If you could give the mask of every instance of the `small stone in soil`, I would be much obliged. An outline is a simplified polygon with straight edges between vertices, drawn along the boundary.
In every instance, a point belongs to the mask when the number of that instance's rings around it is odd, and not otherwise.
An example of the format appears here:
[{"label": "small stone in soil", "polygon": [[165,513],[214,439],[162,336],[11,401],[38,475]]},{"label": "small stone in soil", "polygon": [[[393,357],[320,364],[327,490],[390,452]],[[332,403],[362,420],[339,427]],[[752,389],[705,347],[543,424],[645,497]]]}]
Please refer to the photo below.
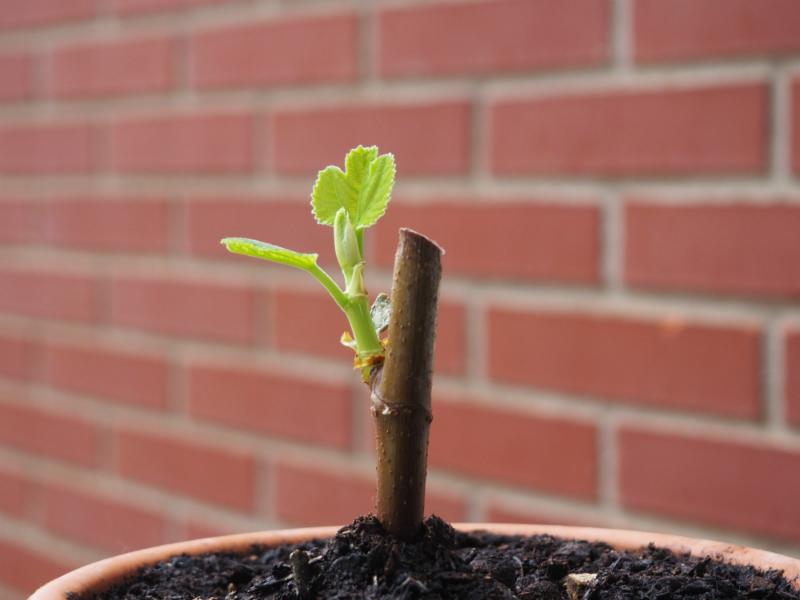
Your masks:
[{"label": "small stone in soil", "polygon": [[732,565],[711,559],[680,555],[652,546],[636,552],[620,552],[605,544],[553,538],[549,536],[502,536],[485,532],[459,533],[436,516],[426,519],[423,536],[414,543],[404,543],[389,537],[375,517],[362,517],[340,530],[334,538],[268,549],[255,547],[245,554],[222,553],[176,557],[141,569],[136,575],[100,593],[71,595],[69,600],[323,600],[416,600],[567,600],[566,577],[576,574],[596,574],[593,582],[580,597],[585,600],[621,600],[642,599],[665,600],[800,600],[800,592],[776,570],[761,571],[749,566]]},{"label": "small stone in soil", "polygon": [[567,575],[564,581],[564,586],[570,600],[581,600],[590,589],[598,576],[594,573],[575,573]]}]

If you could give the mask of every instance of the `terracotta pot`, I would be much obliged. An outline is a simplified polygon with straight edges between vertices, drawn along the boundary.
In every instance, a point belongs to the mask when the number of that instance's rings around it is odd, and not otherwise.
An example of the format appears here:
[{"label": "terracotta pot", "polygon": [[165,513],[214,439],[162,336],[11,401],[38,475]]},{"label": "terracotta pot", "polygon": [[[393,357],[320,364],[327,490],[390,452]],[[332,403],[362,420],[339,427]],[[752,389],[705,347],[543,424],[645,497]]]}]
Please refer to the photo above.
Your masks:
[{"label": "terracotta pot", "polygon": [[[314,538],[326,538],[334,536],[338,527],[320,527],[242,534],[202,539],[159,546],[129,553],[96,562],[71,572],[43,586],[32,595],[29,600],[64,600],[69,592],[99,591],[144,565],[154,563],[178,554],[196,554],[218,551],[246,551],[254,544],[272,546],[303,541]],[[779,569],[800,588],[800,560],[766,551],[717,542],[670,535],[611,529],[532,525],[488,524],[457,524],[455,528],[465,531],[484,529],[500,534],[532,535],[539,534],[550,534],[558,537],[605,542],[619,549],[629,550],[638,549],[651,543],[680,552],[688,551],[695,555],[710,555],[732,563],[751,564],[763,569]]]}]

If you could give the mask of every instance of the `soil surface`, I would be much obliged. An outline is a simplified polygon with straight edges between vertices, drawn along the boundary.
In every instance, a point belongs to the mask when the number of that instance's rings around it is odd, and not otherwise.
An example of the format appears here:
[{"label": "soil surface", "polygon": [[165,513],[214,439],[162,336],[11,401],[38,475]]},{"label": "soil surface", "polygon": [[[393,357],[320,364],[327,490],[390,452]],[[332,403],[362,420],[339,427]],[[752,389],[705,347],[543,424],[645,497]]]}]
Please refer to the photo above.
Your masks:
[{"label": "soil surface", "polygon": [[361,599],[556,600],[568,599],[564,581],[573,573],[597,573],[595,581],[575,597],[583,600],[752,599],[800,600],[800,593],[778,572],[726,564],[711,559],[679,555],[652,546],[633,553],[619,552],[604,544],[559,539],[548,536],[527,537],[457,532],[436,516],[426,520],[422,537],[411,545],[387,537],[377,519],[364,516],[340,530],[334,538],[268,549],[255,547],[247,554],[218,553],[195,556],[179,556],[143,569],[134,577],[100,594],[73,595],[70,600],[233,600]]}]

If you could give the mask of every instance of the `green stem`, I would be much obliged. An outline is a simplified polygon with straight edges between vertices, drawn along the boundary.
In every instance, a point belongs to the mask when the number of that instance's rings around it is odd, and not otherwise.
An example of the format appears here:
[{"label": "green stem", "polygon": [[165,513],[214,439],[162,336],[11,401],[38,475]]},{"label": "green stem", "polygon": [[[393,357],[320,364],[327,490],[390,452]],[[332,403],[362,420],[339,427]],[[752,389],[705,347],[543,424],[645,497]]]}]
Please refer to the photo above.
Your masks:
[{"label": "green stem", "polygon": [[[384,351],[370,313],[369,300],[367,294],[349,295],[342,291],[329,274],[316,264],[306,270],[323,285],[347,317],[356,343],[356,351],[360,359],[365,359],[375,355],[382,355]],[[369,376],[370,367],[364,367],[361,372],[366,381]]]},{"label": "green stem", "polygon": [[351,304],[348,310],[345,311],[351,326],[356,343],[357,351],[360,358],[366,358],[373,355],[379,354],[383,354],[383,348],[371,318],[368,299],[366,295],[351,297]]},{"label": "green stem", "polygon": [[326,289],[341,309],[347,313],[351,303],[349,298],[339,287],[329,274],[315,263],[306,270],[319,281]]}]

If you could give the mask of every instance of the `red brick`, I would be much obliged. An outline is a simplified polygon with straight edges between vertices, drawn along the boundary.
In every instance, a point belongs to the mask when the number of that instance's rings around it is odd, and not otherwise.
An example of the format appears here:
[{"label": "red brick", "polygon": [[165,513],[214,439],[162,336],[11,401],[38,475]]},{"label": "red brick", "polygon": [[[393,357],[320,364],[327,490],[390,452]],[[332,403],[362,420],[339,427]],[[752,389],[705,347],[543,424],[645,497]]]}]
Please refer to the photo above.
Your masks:
[{"label": "red brick", "polygon": [[500,101],[491,110],[491,161],[496,174],[556,174],[621,176],[626,175],[666,175],[716,173],[763,172],[767,160],[768,110],[768,94],[765,86],[753,83],[725,85],[692,89],[670,89],[646,91],[620,90],[580,95],[570,95]]},{"label": "red brick", "polygon": [[49,70],[50,78],[50,91],[56,98],[81,98],[110,95],[165,91],[173,84],[172,41],[162,39],[143,39],[85,44],[56,48],[50,58]]},{"label": "red brick", "polygon": [[343,107],[277,111],[274,115],[273,155],[277,172],[287,174],[314,174],[323,166],[329,164],[343,164],[346,151],[357,145],[378,145],[382,152],[392,152],[396,157],[399,173],[406,175],[449,175],[464,174],[469,170],[470,156],[470,106],[465,102],[454,101],[425,104],[350,105]]},{"label": "red brick", "polygon": [[71,391],[88,394],[119,403],[154,409],[164,409],[167,401],[168,371],[166,363],[162,360],[145,356],[118,352],[99,347],[81,347],[51,344],[46,348],[45,357],[46,382],[52,386]]},{"label": "red brick", "polygon": [[96,3],[94,0],[4,0],[3,9],[0,13],[0,28],[17,28],[48,24],[90,17],[94,15]]},{"label": "red brick", "polygon": [[354,15],[346,14],[311,18],[278,20],[252,25],[239,26],[197,34],[189,41],[192,60],[192,81],[197,88],[213,88],[248,85],[281,85],[326,82],[351,82],[357,76],[357,21]]},{"label": "red brick", "polygon": [[619,435],[620,475],[620,497],[624,506],[631,509],[752,532],[794,541],[800,540],[800,514],[797,510],[797,498],[800,493],[800,453],[769,446],[739,441],[694,437],[629,428],[622,429]]},{"label": "red brick", "polygon": [[6,54],[0,56],[0,101],[17,101],[32,98],[34,91],[34,75],[33,68],[34,64],[31,56],[27,54]]},{"label": "red brick", "polygon": [[[310,203],[306,197],[292,199],[270,198],[265,202],[232,198],[197,200],[187,202],[187,214],[190,247],[193,254],[239,261],[242,257],[233,257],[219,242],[222,237],[246,237],[258,239],[300,251],[320,254],[320,263],[336,264],[332,246],[332,229],[317,224],[311,214]],[[270,263],[263,262],[264,268]]]},{"label": "red brick", "polygon": [[166,539],[166,522],[162,516],[119,501],[88,494],[59,485],[45,487],[44,500],[44,521],[47,528],[59,535],[102,549],[118,553],[165,543]]},{"label": "red brick", "polygon": [[763,0],[759,3],[748,0],[675,0],[668,2],[656,0],[637,0],[634,6],[634,42],[636,59],[643,62],[679,59],[690,59],[787,53],[800,50],[800,6],[793,0]]},{"label": "red brick", "polygon": [[800,172],[800,79],[794,81],[791,87],[792,92],[791,105],[791,156],[791,165],[795,173]]},{"label": "red brick", "polygon": [[9,540],[0,539],[0,583],[5,584],[25,594],[29,594],[40,586],[52,580],[77,567],[76,563],[59,561],[39,552],[19,545]]},{"label": "red brick", "polygon": [[94,320],[98,310],[97,292],[94,281],[87,277],[76,275],[68,275],[52,272],[12,270],[2,269],[0,273],[0,311],[35,317],[53,318],[83,321]]},{"label": "red brick", "polygon": [[0,468],[0,512],[19,518],[24,518],[29,511],[32,504],[34,503],[37,489],[33,482],[20,474]]},{"label": "red brick", "polygon": [[252,119],[249,115],[233,113],[170,116],[164,115],[147,118],[134,118],[117,122],[113,125],[111,147],[112,163],[117,171],[132,173],[174,173],[187,172],[210,173],[240,173],[249,171],[252,166]]},{"label": "red brick", "polygon": [[219,4],[227,0],[114,0],[114,7],[117,13],[128,15],[135,15],[153,12],[157,12],[190,8],[213,4]]},{"label": "red brick", "polygon": [[243,510],[251,510],[254,506],[255,473],[256,469],[254,458],[250,453],[228,449],[198,441],[189,441],[130,431],[119,431],[117,437],[117,470],[123,476],[209,502]]},{"label": "red brick", "polygon": [[40,352],[39,344],[31,340],[2,336],[0,340],[0,376],[25,381],[33,380],[36,375]]},{"label": "red brick", "polygon": [[594,426],[566,419],[540,415],[533,415],[436,398],[430,444],[429,461],[433,468],[453,471],[493,481],[591,500],[596,497],[597,479],[597,462],[596,435]]},{"label": "red brick", "polygon": [[60,173],[87,173],[95,166],[96,160],[93,136],[95,131],[89,126],[82,124],[52,124],[50,125],[17,125],[0,129],[0,172],[15,174]]},{"label": "red brick", "polygon": [[447,492],[434,488],[434,490],[426,489],[425,510],[425,514],[429,515],[434,514],[451,522],[468,521],[466,500],[453,492]]},{"label": "red brick", "polygon": [[485,278],[503,278],[527,280],[551,280],[572,283],[596,283],[599,279],[600,214],[596,206],[493,202],[479,203],[427,202],[421,205],[395,204],[377,227],[377,260],[381,265],[392,266],[400,227],[410,227],[435,239],[447,251],[442,262],[446,276],[461,275]]},{"label": "red brick", "polygon": [[512,0],[484,1],[466,4],[449,3],[408,7],[386,10],[380,16],[380,70],[384,76],[418,76],[490,73],[598,65],[608,58],[609,8],[605,0]]},{"label": "red brick", "polygon": [[351,407],[349,387],[345,384],[322,383],[305,378],[291,377],[283,374],[208,366],[194,366],[189,370],[190,410],[193,417],[200,419],[296,440],[342,448],[348,448],[351,439],[350,423]]},{"label": "red brick", "polygon": [[274,296],[273,324],[275,345],[278,349],[331,357],[345,361],[353,357],[352,351],[341,345],[339,341],[343,331],[349,331],[348,319],[325,291],[314,292],[285,289],[277,289]]},{"label": "red brick", "polygon": [[0,404],[0,444],[12,447],[35,454],[88,466],[94,466],[98,463],[99,442],[98,431],[94,425],[84,420],[31,407],[26,407],[9,404]]},{"label": "red brick", "polygon": [[246,288],[232,285],[163,279],[121,278],[113,280],[111,291],[111,319],[113,323],[159,333],[237,342],[248,342],[252,340],[254,327],[253,318],[254,303],[253,292]]},{"label": "red brick", "polygon": [[466,370],[466,309],[461,305],[440,300],[437,318],[437,327],[434,356],[434,368],[435,372],[446,374],[464,374]]},{"label": "red brick", "polygon": [[37,241],[41,238],[42,222],[40,206],[36,203],[24,200],[4,200],[0,201],[0,243],[7,244],[19,244]]},{"label": "red brick", "polygon": [[773,204],[768,205],[720,204],[670,205],[635,202],[626,207],[625,256],[626,279],[635,286],[655,288],[731,293],[795,296],[800,295],[800,206]]},{"label": "red brick", "polygon": [[517,523],[574,526],[580,526],[603,527],[602,523],[585,519],[578,519],[571,516],[566,516],[544,509],[524,509],[512,508],[499,501],[494,501],[487,506],[485,521],[492,523]]},{"label": "red brick", "polygon": [[167,204],[162,200],[142,201],[130,199],[113,198],[109,199],[71,199],[51,202],[47,209],[47,235],[50,242],[58,246],[105,251],[143,251],[162,252],[167,248],[168,226]]},{"label": "red brick", "polygon": [[754,419],[760,416],[760,333],[755,328],[692,323],[676,318],[650,320],[613,316],[550,311],[532,312],[496,309],[489,313],[490,374],[497,380],[578,394],[592,395],[636,405],[716,414],[729,417]]},{"label": "red brick", "polygon": [[183,523],[183,532],[182,539],[191,540],[195,539],[227,535],[236,532],[220,527],[218,523],[211,524],[203,522],[190,521]]},{"label": "red brick", "polygon": [[[352,356],[352,352],[338,343],[342,333],[350,330],[346,317],[325,292],[309,292],[285,289],[278,289],[275,294],[273,321],[275,344],[279,349],[320,355],[346,360]],[[465,327],[465,312],[463,306],[441,301],[439,308],[435,357],[435,370],[442,373],[455,374],[464,372],[466,336]]]},{"label": "red brick", "polygon": [[[274,502],[276,517],[285,522],[298,525],[335,525],[348,523],[361,514],[374,511],[375,479],[352,474],[287,462],[280,462],[275,467],[273,480],[275,485]],[[465,519],[466,508],[464,500],[449,493],[444,493],[428,490],[426,497],[426,514],[434,513],[447,519],[456,521]]]},{"label": "red brick", "polygon": [[800,425],[800,331],[794,331],[787,334],[785,342],[785,356],[784,360],[785,384],[786,414],[789,421],[796,425]]}]

